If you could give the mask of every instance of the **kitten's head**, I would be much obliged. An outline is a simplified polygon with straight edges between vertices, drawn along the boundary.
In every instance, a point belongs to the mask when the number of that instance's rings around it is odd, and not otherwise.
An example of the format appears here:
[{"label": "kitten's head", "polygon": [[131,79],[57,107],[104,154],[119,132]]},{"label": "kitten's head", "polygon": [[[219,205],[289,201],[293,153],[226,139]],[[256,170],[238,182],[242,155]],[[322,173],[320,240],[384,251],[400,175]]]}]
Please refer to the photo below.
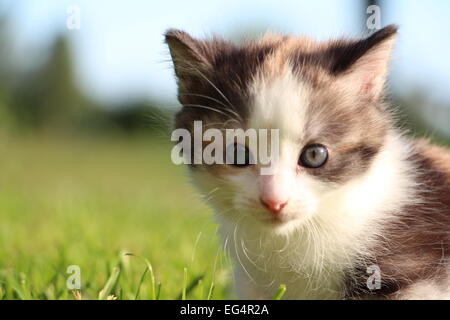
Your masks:
[{"label": "kitten's head", "polygon": [[[318,43],[302,37],[267,35],[258,40],[238,45],[219,39],[197,40],[183,31],[169,30],[165,36],[173,61],[179,89],[178,99],[183,106],[176,116],[175,127],[194,132],[194,121],[202,121],[203,129],[265,129],[279,129],[279,156],[270,174],[261,175],[261,163],[221,164],[191,164],[194,181],[203,191],[209,200],[223,216],[281,232],[294,229],[310,218],[320,214],[325,202],[336,201],[339,191],[363,176],[382,149],[389,126],[389,117],[383,105],[383,90],[389,57],[396,33],[396,26],[389,26],[362,40],[336,40]],[[258,157],[249,145],[223,143],[225,158],[234,152],[244,152],[246,159]]]}]

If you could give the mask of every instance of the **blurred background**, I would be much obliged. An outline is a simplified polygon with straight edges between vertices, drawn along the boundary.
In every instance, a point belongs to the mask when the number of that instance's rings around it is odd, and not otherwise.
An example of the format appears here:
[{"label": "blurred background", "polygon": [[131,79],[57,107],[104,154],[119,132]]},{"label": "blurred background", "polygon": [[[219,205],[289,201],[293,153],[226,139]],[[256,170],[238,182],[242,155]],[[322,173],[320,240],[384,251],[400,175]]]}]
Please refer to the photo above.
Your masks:
[{"label": "blurred background", "polygon": [[[419,135],[425,135],[444,143],[450,139],[450,19],[450,2],[444,0],[424,1],[412,0],[384,1],[332,0],[308,1],[292,0],[264,1],[188,1],[26,0],[0,0],[0,298],[70,298],[64,285],[65,269],[70,264],[80,265],[83,272],[82,292],[92,299],[111,274],[112,267],[119,263],[125,271],[114,293],[132,299],[139,284],[143,265],[136,261],[131,268],[123,252],[132,252],[147,258],[153,263],[162,298],[178,297],[179,284],[187,273],[193,297],[204,297],[211,283],[215,283],[215,298],[231,297],[228,263],[217,255],[219,251],[215,237],[215,226],[206,209],[187,183],[182,169],[171,165],[167,131],[173,111],[177,109],[176,86],[168,51],[163,42],[163,32],[168,28],[180,28],[198,37],[216,34],[235,41],[257,36],[268,30],[307,35],[319,40],[341,35],[358,36],[367,34],[368,5],[379,5],[382,26],[395,22],[401,27],[391,66],[390,93],[395,108],[403,115],[404,125]],[[143,284],[140,298],[151,298],[151,285]]]}]

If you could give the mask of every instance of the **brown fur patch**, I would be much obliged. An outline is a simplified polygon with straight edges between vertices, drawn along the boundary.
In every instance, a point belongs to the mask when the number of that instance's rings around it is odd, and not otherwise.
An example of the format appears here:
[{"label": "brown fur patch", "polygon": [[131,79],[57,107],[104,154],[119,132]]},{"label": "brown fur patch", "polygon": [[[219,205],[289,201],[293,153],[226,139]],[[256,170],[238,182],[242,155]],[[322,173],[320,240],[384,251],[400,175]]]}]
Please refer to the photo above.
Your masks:
[{"label": "brown fur patch", "polygon": [[[252,42],[239,46],[223,40],[215,39],[208,41],[194,40],[190,38],[186,41],[184,32],[181,38],[174,38],[178,33],[170,30],[170,34],[166,34],[166,41],[171,49],[171,53],[175,67],[175,72],[178,78],[179,90],[178,98],[184,108],[175,116],[175,128],[190,128],[194,120],[201,120],[205,122],[215,121],[221,123],[225,123],[230,120],[238,121],[243,125],[248,115],[246,88],[250,80],[255,74],[267,56],[274,52],[281,39],[273,39],[260,42]],[[202,54],[202,59],[196,56]],[[197,61],[208,61],[203,63]]]},{"label": "brown fur patch", "polygon": [[323,167],[307,170],[310,174],[324,181],[339,183],[343,183],[365,172],[378,152],[383,146],[387,130],[390,125],[385,113],[375,104],[366,104],[366,101],[355,98],[351,98],[341,92],[339,88],[335,88],[330,80],[327,86],[314,90],[307,115],[305,134],[308,140],[306,144],[319,143],[325,145],[329,151],[329,159]]}]

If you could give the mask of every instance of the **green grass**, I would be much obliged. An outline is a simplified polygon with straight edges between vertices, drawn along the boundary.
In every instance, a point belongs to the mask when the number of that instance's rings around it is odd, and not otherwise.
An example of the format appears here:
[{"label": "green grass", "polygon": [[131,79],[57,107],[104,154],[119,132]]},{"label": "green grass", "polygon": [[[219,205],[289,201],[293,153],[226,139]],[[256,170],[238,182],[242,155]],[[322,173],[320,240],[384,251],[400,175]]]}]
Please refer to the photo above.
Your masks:
[{"label": "green grass", "polygon": [[[41,136],[19,137],[3,133],[0,139],[0,299],[76,299],[112,299],[111,295],[118,299],[210,299],[232,298],[230,265],[219,249],[215,224],[207,207],[203,205],[185,177],[185,168],[174,166],[170,160],[170,145],[155,138],[137,137],[132,139],[116,138],[103,138],[79,139],[67,137]],[[67,267],[75,264],[81,269],[81,291],[75,294],[66,288]]]}]

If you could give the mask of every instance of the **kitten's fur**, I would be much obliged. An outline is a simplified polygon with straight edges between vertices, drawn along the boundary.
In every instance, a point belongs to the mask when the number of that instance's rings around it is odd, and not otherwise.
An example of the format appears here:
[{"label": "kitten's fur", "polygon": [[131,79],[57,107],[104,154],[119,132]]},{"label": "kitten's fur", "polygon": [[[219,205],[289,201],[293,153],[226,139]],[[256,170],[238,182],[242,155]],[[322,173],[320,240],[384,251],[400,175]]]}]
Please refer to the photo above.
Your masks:
[{"label": "kitten's fur", "polygon": [[[238,168],[227,165],[191,165],[192,178],[215,211],[226,248],[234,258],[236,286],[239,298],[272,298],[279,284],[287,285],[286,298],[296,299],[333,298],[450,298],[449,265],[450,241],[450,156],[445,149],[405,137],[394,125],[391,115],[384,103],[384,85],[389,57],[397,31],[396,26],[389,26],[362,40],[339,40],[316,42],[302,37],[267,35],[258,40],[236,45],[221,39],[196,40],[183,31],[169,30],[165,36],[174,64],[179,87],[179,100],[183,106],[176,116],[176,128],[192,129],[194,120],[202,120],[206,128],[280,128],[281,167],[289,176],[268,182],[254,166]],[[289,201],[282,213],[282,223],[270,223],[270,214],[259,201],[261,185],[268,183],[275,189],[289,193]],[[303,147],[313,141],[329,147],[329,160],[322,168],[310,169],[296,167],[299,154]],[[381,272],[381,289],[369,290],[367,266],[377,265]]]}]

